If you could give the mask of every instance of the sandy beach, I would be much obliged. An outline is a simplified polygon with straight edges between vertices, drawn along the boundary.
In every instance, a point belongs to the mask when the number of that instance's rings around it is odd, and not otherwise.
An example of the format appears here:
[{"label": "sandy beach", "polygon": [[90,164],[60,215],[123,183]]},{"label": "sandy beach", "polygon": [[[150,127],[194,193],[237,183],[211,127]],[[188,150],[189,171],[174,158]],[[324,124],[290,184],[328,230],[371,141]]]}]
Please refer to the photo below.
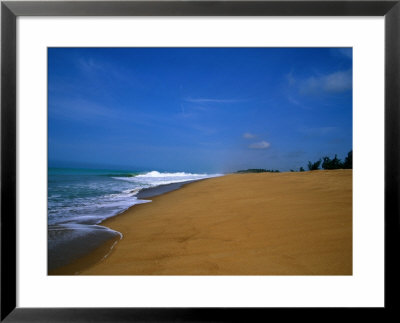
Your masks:
[{"label": "sandy beach", "polygon": [[69,267],[59,270],[59,275],[77,271],[83,275],[352,275],[352,170],[321,170],[309,172],[242,174],[234,174],[204,180],[188,184],[179,189],[153,198],[151,203],[136,205],[116,217],[107,220],[101,224],[122,233],[123,237],[104,260],[87,267],[107,246],[103,247]]}]

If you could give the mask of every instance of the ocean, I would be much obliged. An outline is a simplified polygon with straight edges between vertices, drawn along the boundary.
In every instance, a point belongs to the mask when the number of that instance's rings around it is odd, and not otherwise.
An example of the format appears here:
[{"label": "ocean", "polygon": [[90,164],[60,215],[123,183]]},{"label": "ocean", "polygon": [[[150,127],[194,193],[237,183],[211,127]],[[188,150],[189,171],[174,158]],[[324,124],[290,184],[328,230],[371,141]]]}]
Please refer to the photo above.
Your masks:
[{"label": "ocean", "polygon": [[118,170],[94,169],[49,168],[48,173],[48,268],[50,272],[59,267],[64,266],[84,255],[94,250],[107,241],[112,241],[110,249],[122,238],[122,234],[101,225],[101,222],[122,212],[128,208],[136,204],[152,202],[148,198],[179,187],[183,183],[223,175],[221,174],[197,174],[181,172],[170,173],[154,171],[146,172],[122,171]]}]

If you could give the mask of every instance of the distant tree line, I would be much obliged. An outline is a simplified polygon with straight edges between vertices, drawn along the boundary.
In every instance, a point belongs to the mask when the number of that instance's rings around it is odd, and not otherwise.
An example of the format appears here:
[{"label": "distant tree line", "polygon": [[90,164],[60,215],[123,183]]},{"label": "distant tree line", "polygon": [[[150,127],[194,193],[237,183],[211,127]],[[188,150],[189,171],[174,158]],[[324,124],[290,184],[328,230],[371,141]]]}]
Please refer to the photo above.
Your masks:
[{"label": "distant tree line", "polygon": [[350,151],[347,155],[347,156],[343,162],[339,159],[338,159],[336,153],[334,158],[332,160],[330,157],[326,156],[313,163],[313,162],[309,161],[308,164],[308,169],[311,171],[320,169],[320,165],[324,170],[339,169],[352,169],[352,151]]},{"label": "distant tree line", "polygon": [[261,169],[248,169],[246,170],[240,170],[236,172],[239,173],[257,173],[270,172],[274,172],[276,173],[280,171],[278,170]]},{"label": "distant tree line", "polygon": [[[336,153],[333,159],[327,156],[324,157],[314,162],[309,161],[307,166],[309,171],[320,169],[321,166],[323,170],[340,169],[352,169],[352,151],[350,151],[345,158],[344,161],[338,159]],[[259,169],[249,169],[245,170],[240,170],[236,173],[260,173],[267,172],[276,173],[280,172],[279,170]],[[303,172],[306,170],[301,166],[298,171]],[[297,170],[290,169],[290,172],[294,172]]]}]

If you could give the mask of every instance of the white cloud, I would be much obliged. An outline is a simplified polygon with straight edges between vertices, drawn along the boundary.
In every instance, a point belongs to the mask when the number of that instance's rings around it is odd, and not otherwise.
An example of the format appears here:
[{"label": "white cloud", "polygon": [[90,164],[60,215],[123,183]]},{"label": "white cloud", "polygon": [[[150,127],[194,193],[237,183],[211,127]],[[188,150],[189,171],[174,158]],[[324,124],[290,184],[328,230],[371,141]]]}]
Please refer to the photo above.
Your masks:
[{"label": "white cloud", "polygon": [[307,110],[311,109],[309,107],[303,104],[298,100],[291,96],[287,96],[289,97],[287,98],[290,103],[297,106]]},{"label": "white cloud", "polygon": [[329,92],[342,92],[348,90],[352,88],[352,75],[351,71],[341,71],[328,75],[322,80],[324,89]]},{"label": "white cloud", "polygon": [[269,143],[265,141],[261,141],[259,142],[254,143],[250,145],[249,144],[249,148],[254,149],[266,149],[270,147],[270,143]]},{"label": "white cloud", "polygon": [[244,133],[243,136],[243,138],[248,139],[252,139],[256,137],[256,135],[249,133]]},{"label": "white cloud", "polygon": [[101,65],[96,62],[91,58],[80,58],[79,61],[80,67],[86,72],[92,72],[96,70],[103,70],[102,65]]},{"label": "white cloud", "polygon": [[352,70],[347,70],[345,71],[339,71],[329,74],[316,76],[312,76],[308,78],[301,80],[296,80],[293,78],[288,81],[291,86],[295,85],[298,89],[301,94],[306,94],[322,92],[337,93],[344,92],[352,89]]}]

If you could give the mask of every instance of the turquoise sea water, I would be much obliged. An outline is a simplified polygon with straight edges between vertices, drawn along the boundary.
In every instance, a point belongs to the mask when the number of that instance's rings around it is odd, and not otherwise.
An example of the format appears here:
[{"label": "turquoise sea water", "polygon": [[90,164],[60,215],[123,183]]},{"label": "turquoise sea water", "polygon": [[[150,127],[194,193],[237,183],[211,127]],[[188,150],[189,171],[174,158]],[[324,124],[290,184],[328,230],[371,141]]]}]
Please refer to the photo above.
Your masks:
[{"label": "turquoise sea water", "polygon": [[128,178],[139,173],[122,171],[106,170],[66,169],[49,169],[48,178],[48,225],[71,223],[97,224],[106,218],[115,215],[138,201],[132,191],[141,186],[140,182],[136,185],[127,181],[119,180],[116,178]]},{"label": "turquoise sea water", "polygon": [[221,174],[197,174],[181,172],[171,173],[161,173],[157,171],[143,172],[120,170],[94,169],[49,168],[48,173],[48,266],[49,270],[65,265],[91,251],[105,241],[123,237],[120,233],[100,225],[103,220],[118,214],[135,204],[151,202],[147,200],[140,199],[136,196],[141,190],[176,183],[180,183],[218,176]]}]

